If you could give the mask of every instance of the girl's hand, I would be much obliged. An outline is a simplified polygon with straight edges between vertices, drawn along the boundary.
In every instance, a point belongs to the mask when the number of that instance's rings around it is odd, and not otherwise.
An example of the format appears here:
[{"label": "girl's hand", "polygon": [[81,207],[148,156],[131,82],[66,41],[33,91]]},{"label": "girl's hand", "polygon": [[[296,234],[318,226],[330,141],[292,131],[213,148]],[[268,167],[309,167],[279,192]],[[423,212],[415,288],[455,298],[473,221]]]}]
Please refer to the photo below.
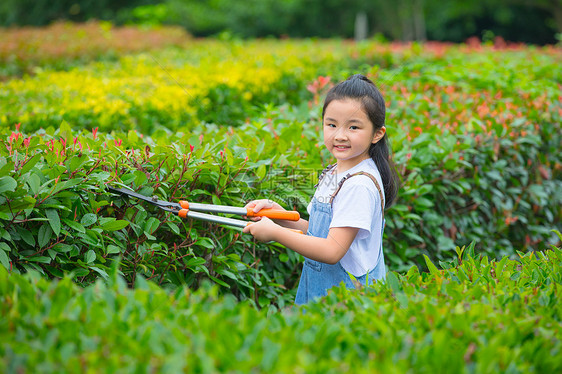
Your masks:
[{"label": "girl's hand", "polygon": [[[262,199],[258,200],[254,200],[246,204],[245,208],[252,208],[255,213],[259,212],[262,209],[274,209],[285,210],[283,207],[269,199]],[[251,219],[253,221],[259,221],[263,218],[259,216],[253,217],[248,217],[244,216],[243,218],[247,219]]]},{"label": "girl's hand", "polygon": [[258,222],[252,223],[245,227],[242,232],[245,233],[249,233],[254,236],[258,240],[263,242],[267,242],[275,240],[275,234],[281,227],[273,222],[272,220],[266,217],[257,217],[262,219]]}]

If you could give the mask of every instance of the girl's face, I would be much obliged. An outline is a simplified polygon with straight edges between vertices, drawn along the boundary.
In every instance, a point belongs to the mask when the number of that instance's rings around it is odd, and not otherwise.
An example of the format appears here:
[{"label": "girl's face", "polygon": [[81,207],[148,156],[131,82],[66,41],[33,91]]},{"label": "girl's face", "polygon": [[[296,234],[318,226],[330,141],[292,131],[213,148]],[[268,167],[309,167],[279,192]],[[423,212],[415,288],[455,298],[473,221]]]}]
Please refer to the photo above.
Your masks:
[{"label": "girl's face", "polygon": [[343,100],[333,100],[326,108],[323,120],[323,124],[324,144],[336,159],[338,163],[337,168],[338,172],[342,172],[347,170],[358,164],[362,161],[369,158],[369,149],[372,144],[377,142],[385,135],[385,126],[375,131],[374,126],[363,109],[361,101],[353,99],[345,99]]}]

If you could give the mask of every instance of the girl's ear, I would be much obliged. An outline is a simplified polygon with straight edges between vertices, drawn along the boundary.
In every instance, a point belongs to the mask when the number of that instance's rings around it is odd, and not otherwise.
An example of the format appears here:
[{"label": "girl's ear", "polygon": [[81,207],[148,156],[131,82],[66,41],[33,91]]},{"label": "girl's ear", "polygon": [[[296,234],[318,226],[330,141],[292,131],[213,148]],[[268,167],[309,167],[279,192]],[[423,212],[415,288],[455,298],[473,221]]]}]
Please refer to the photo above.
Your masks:
[{"label": "girl's ear", "polygon": [[377,130],[376,131],[374,135],[372,140],[372,144],[374,144],[378,142],[384,136],[386,132],[386,130],[385,126],[383,126]]}]

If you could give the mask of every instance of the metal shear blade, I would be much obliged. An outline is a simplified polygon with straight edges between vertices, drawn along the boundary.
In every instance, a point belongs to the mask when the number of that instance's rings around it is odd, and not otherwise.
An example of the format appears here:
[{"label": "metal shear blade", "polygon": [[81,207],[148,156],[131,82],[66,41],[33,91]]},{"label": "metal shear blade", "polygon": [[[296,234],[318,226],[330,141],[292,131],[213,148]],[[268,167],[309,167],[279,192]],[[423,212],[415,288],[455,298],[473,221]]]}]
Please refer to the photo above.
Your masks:
[{"label": "metal shear blade", "polygon": [[124,188],[120,188],[106,187],[112,192],[122,194],[142,200],[152,204],[166,211],[175,213],[179,212],[182,208],[180,204],[167,201],[160,200],[155,197],[149,197]]}]

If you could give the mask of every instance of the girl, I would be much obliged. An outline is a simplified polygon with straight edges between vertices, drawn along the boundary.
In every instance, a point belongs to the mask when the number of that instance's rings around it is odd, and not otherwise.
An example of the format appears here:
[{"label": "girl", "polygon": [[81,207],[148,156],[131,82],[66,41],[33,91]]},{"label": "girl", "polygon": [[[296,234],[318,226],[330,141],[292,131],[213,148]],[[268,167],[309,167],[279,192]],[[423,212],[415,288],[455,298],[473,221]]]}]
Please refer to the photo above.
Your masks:
[{"label": "girl", "polygon": [[[392,205],[397,193],[397,175],[389,155],[385,125],[385,102],[380,92],[371,80],[362,75],[355,75],[335,86],[328,92],[322,111],[324,144],[338,162],[323,171],[313,199],[307,208],[311,221],[301,219],[297,222],[254,218],[257,222],[244,228],[243,232],[251,234],[261,241],[276,241],[304,256],[305,260],[295,302],[303,305],[315,298],[326,295],[328,289],[343,282],[349,288],[354,288],[350,273],[363,285],[367,280],[383,279],[386,274],[382,246],[384,223],[384,209]],[[256,212],[264,208],[283,209],[280,205],[269,200],[255,200],[246,205]],[[286,229],[280,226],[307,231],[307,237]]]}]

